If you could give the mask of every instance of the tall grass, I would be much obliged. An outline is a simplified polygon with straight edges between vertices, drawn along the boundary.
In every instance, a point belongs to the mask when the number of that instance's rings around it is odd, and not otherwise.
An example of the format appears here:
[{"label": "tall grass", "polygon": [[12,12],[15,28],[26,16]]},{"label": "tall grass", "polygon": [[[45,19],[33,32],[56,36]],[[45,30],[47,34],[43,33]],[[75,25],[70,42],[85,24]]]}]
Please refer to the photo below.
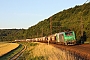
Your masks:
[{"label": "tall grass", "polygon": [[28,44],[24,43],[27,45],[27,49],[26,50],[18,60],[58,60],[62,58],[60,50],[50,45],[49,45],[42,43],[26,43]]},{"label": "tall grass", "polygon": [[24,43],[22,41],[22,44],[27,46],[27,47],[26,51],[21,55],[23,56],[20,56],[18,60],[45,60],[44,57],[45,56],[34,56],[33,51],[35,48],[35,47],[39,45],[39,43],[32,43],[30,42],[26,43],[28,42]]}]

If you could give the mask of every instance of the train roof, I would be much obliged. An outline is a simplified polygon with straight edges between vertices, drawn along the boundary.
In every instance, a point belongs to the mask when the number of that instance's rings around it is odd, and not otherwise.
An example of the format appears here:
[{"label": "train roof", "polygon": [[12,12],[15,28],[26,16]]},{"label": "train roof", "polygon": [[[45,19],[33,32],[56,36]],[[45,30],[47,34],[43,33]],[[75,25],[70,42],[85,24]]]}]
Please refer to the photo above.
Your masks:
[{"label": "train roof", "polygon": [[59,34],[62,34],[66,32],[74,32],[72,31],[66,31],[64,32],[59,32]]}]

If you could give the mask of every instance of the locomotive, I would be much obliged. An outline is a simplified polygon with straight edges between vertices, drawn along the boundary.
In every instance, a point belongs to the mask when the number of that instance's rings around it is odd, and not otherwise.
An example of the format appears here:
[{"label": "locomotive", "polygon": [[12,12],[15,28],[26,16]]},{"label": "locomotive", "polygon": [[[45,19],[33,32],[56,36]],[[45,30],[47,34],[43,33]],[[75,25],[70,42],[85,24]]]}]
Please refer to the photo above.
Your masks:
[{"label": "locomotive", "polygon": [[61,32],[56,34],[56,43],[58,43],[68,45],[75,45],[76,43],[75,35],[74,31],[70,31],[66,32]]}]

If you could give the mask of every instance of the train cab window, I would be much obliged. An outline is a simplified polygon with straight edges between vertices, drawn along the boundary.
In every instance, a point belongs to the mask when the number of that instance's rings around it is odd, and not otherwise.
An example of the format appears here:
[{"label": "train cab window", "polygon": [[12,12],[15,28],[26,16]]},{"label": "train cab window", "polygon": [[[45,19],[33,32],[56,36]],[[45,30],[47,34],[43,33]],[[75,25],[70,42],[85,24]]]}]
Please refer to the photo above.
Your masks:
[{"label": "train cab window", "polygon": [[72,32],[65,32],[66,37],[67,36],[69,36],[73,35]]}]

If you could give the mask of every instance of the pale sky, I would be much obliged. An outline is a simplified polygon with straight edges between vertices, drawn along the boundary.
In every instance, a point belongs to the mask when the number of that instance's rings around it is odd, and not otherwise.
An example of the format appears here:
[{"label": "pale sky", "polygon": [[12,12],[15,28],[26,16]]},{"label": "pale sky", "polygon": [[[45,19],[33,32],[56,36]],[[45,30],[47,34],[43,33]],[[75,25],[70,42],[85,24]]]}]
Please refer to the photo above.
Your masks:
[{"label": "pale sky", "polygon": [[65,9],[67,9],[73,7],[77,5],[81,5],[85,3],[87,1],[85,0],[0,0],[0,29],[10,29],[15,28],[19,29],[23,28],[25,29],[29,28],[29,27],[34,25],[38,23],[38,22],[48,18],[53,15]]}]

